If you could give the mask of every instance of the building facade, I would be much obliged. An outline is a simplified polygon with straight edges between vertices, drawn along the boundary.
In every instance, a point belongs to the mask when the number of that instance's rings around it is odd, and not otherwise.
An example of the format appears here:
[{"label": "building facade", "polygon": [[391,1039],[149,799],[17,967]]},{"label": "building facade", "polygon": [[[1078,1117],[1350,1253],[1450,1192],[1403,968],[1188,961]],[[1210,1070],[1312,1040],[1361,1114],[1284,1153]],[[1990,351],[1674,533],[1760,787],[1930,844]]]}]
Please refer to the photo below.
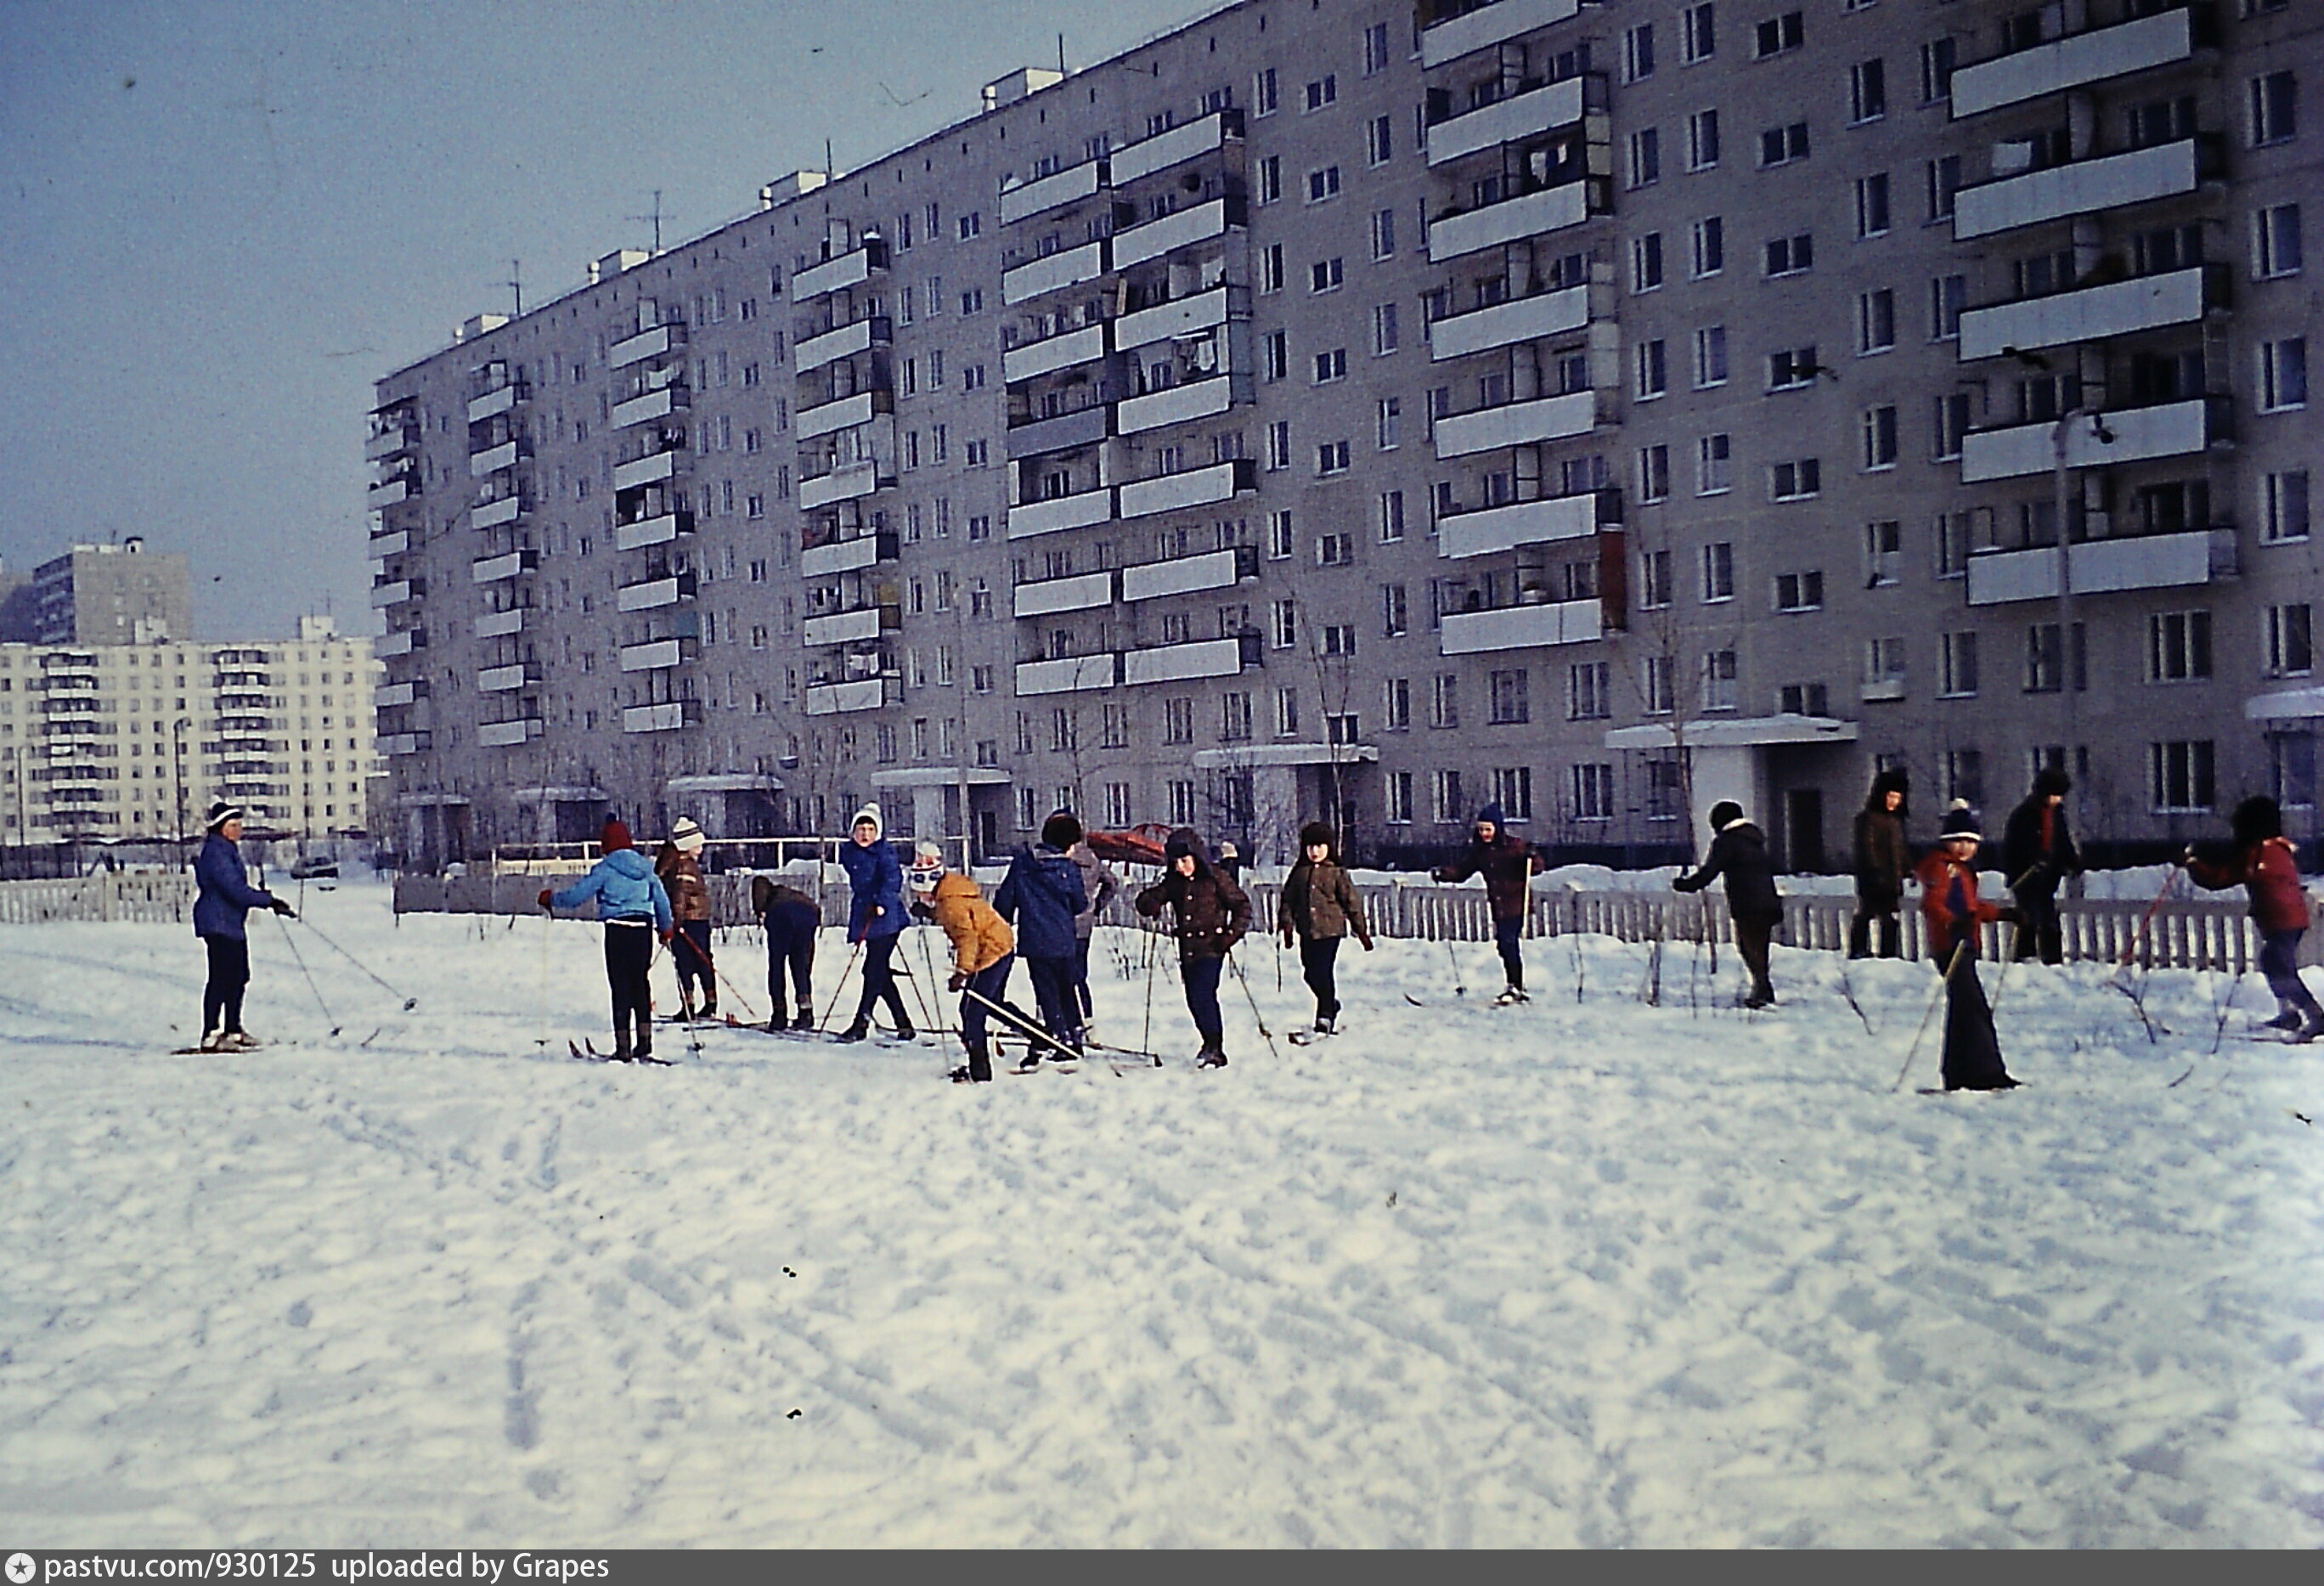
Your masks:
[{"label": "building facade", "polygon": [[339,636],[329,618],[308,617],[294,640],[53,646],[0,644],[0,843],[10,846],[75,840],[198,836],[210,803],[222,798],[242,803],[253,834],[316,837],[368,831],[367,805],[381,770],[373,742],[374,663],[369,638]]},{"label": "building facade", "polygon": [[151,642],[193,636],[188,561],[184,554],[149,552],[141,538],[131,537],[117,544],[80,545],[35,567],[30,586],[29,632],[5,633],[5,638],[40,644],[86,645]]},{"label": "building facade", "polygon": [[656,828],[690,813],[716,834],[830,831],[876,796],[898,831],[966,831],[987,851],[1020,840],[1060,803],[1104,825],[1187,821],[1278,858],[1300,819],[1335,814],[1360,852],[1395,862],[1440,851],[1489,799],[1518,831],[1575,856],[1646,859],[1685,849],[1712,799],[1738,797],[1798,869],[1844,862],[1846,822],[1877,766],[1907,767],[1923,801],[2013,802],[2040,764],[2072,767],[2086,828],[2119,844],[2176,843],[2243,791],[2274,790],[2303,822],[2314,807],[2313,548],[2303,226],[2323,194],[2315,100],[2324,43],[2311,8],[2082,0],[2030,9],[1975,0],[1582,5],[1575,0],[1249,0],[1071,76],[1028,70],[985,88],[982,113],[856,171],[771,183],[757,213],[659,255],[610,254],[585,288],[514,320],[473,320],[455,346],[383,379],[372,423],[374,601],[387,619],[380,721],[401,846],[438,861],[506,842],[584,838],[609,807]]}]

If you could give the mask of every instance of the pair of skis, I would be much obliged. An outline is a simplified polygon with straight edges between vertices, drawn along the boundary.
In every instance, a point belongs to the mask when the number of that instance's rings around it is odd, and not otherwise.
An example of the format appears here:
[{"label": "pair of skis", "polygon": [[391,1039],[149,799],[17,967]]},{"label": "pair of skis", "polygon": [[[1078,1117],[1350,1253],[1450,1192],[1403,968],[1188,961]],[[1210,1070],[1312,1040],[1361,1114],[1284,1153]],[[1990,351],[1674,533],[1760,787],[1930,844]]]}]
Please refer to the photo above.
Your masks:
[{"label": "pair of skis", "polygon": [[649,1054],[626,1056],[617,1053],[599,1053],[591,1041],[574,1042],[568,1039],[569,1055],[576,1060],[606,1063],[619,1062],[658,1066],[677,1066],[673,1061]]}]

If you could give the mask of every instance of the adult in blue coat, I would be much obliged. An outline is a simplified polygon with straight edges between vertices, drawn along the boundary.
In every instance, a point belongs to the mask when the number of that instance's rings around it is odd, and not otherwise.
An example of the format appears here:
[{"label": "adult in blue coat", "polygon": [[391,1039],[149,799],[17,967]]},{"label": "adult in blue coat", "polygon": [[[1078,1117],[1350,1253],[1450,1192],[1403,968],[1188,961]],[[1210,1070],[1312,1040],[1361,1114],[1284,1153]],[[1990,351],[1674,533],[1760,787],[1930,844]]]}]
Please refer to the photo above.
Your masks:
[{"label": "adult in blue coat", "polygon": [[242,1028],[242,1005],[250,973],[244,918],[251,908],[266,908],[281,916],[291,916],[291,906],[249,882],[239,853],[244,813],[239,806],[221,801],[208,812],[207,835],[194,864],[198,893],[193,913],[193,927],[208,951],[208,974],[203,999],[202,1051],[245,1050],[260,1045]]},{"label": "adult in blue coat", "polygon": [[[1028,964],[1045,1029],[1064,1046],[1078,1052],[1084,1038],[1075,973],[1079,940],[1074,919],[1089,907],[1080,868],[1068,853],[1084,835],[1075,816],[1062,811],[1050,816],[1042,828],[1040,844],[1032,850],[1019,849],[993,899],[993,909],[1014,928],[1019,954]],[[1028,1065],[1038,1060],[1038,1053],[1028,1053]]]},{"label": "adult in blue coat", "polygon": [[864,967],[862,993],[853,1019],[839,1039],[857,1042],[868,1037],[875,1002],[885,1002],[899,1037],[911,1038],[916,1033],[896,984],[891,958],[898,940],[908,919],[900,863],[884,836],[881,813],[876,802],[860,808],[851,824],[851,840],[838,856],[853,889],[848,938],[861,946]]},{"label": "adult in blue coat", "polygon": [[657,937],[667,943],[675,930],[668,891],[649,861],[636,850],[625,823],[610,817],[601,831],[602,859],[586,875],[567,889],[539,893],[541,907],[570,910],[594,899],[604,931],[604,954],[612,1006],[615,1061],[643,1061],[651,1058],[651,1006],[648,975]]}]

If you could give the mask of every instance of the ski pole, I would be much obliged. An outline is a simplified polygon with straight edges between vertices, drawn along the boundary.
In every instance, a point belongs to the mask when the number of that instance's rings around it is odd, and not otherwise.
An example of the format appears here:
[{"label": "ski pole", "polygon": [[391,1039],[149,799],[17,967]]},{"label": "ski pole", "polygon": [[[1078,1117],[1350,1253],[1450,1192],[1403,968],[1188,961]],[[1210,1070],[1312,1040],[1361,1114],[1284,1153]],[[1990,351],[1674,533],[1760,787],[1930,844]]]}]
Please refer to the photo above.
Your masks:
[{"label": "ski pole", "polygon": [[280,916],[276,917],[294,959],[330,1028],[329,1035],[336,1037],[341,1033],[340,1027],[330,1012],[311,973],[298,949],[295,939]]},{"label": "ski pole", "polygon": [[302,915],[295,917],[328,946],[344,957],[374,982],[402,1001],[403,1010],[408,1012],[417,1009],[419,999],[405,994],[386,982],[316,927]]},{"label": "ski pole", "polygon": [[2142,943],[2145,940],[2152,923],[2165,899],[2177,882],[2179,870],[2174,866],[2167,873],[2163,885],[2144,912],[2137,927],[2118,957],[2113,974],[2120,975],[2128,966]]},{"label": "ski pole", "polygon": [[1941,980],[1937,993],[1932,998],[1917,1029],[1904,1065],[1891,1088],[1892,1093],[1901,1086],[1917,1055],[1917,1051],[1938,1004],[1944,997],[1953,975],[1963,960],[1969,942],[1965,940],[1956,945],[1951,958]]},{"label": "ski pole", "polygon": [[1159,932],[1149,931],[1146,933],[1144,1007],[1141,1032],[1141,1047],[1150,1048],[1151,1010],[1154,970],[1158,952]]},{"label": "ski pole", "polygon": [[545,1048],[549,1043],[549,999],[550,971],[550,937],[553,927],[553,916],[544,915],[544,927],[541,941],[539,1009],[541,1033],[536,1043]]},{"label": "ski pole", "polygon": [[1462,976],[1457,952],[1450,936],[1443,938],[1453,974],[1457,997],[1465,998],[1466,987]]},{"label": "ski pole", "polygon": [[825,1031],[842,995],[847,975],[853,972],[863,948],[863,942],[859,938],[854,944],[850,958],[835,985],[831,999],[816,1028],[819,1033]]},{"label": "ski pole", "polygon": [[1078,1061],[1083,1054],[1059,1040],[1019,1010],[984,996],[964,983],[962,993],[982,1006],[997,1019],[1016,1032],[1032,1047],[1050,1050],[1065,1060]]},{"label": "ski pole", "polygon": [[1259,1010],[1248,980],[1239,962],[1235,960],[1231,951],[1225,956],[1227,964],[1244,991],[1260,1033],[1269,1047],[1270,1055],[1279,1060],[1279,1051],[1276,1047],[1271,1032]]},{"label": "ski pole", "polygon": [[755,1010],[739,990],[716,964],[715,958],[703,953],[699,946],[681,931],[677,938],[686,943],[688,949],[708,967],[720,983],[725,987],[736,1004],[754,1023],[758,1020]]}]

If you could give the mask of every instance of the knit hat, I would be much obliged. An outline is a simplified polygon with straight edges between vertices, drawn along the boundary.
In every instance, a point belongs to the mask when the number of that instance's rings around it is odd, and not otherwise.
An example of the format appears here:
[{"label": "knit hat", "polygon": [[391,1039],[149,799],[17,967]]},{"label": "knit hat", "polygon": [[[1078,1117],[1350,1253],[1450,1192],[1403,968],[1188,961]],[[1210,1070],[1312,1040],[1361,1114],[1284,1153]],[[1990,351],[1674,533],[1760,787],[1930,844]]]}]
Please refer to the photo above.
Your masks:
[{"label": "knit hat", "polygon": [[1335,847],[1335,837],[1332,826],[1321,822],[1310,822],[1301,828],[1298,840],[1301,849],[1321,844],[1328,849]]},{"label": "knit hat", "polygon": [[1708,816],[1708,823],[1714,833],[1722,831],[1728,826],[1745,818],[1743,808],[1738,802],[1731,800],[1721,800],[1714,804]]},{"label": "knit hat", "polygon": [[2282,815],[2277,800],[2264,795],[2255,795],[2240,801],[2231,814],[2231,827],[2236,843],[2247,846],[2282,835]]},{"label": "knit hat", "polygon": [[1871,785],[1871,794],[1876,804],[1889,792],[1893,791],[1908,798],[1910,790],[1908,773],[1902,768],[1890,768],[1877,774]]},{"label": "knit hat", "polygon": [[1200,861],[1204,857],[1202,839],[1190,828],[1182,827],[1174,829],[1168,834],[1164,845],[1165,862],[1174,862],[1180,857],[1192,856]]},{"label": "knit hat", "polygon": [[1963,839],[1982,843],[1978,818],[1965,799],[1954,799],[1948,808],[1940,826],[1939,836],[1941,841]]},{"label": "knit hat", "polygon": [[626,825],[617,817],[608,817],[601,830],[601,847],[605,853],[633,847],[632,834]]},{"label": "knit hat", "polygon": [[1060,809],[1049,816],[1041,828],[1041,841],[1043,844],[1062,851],[1071,848],[1083,840],[1084,827],[1069,811]]},{"label": "knit hat", "polygon": [[926,891],[932,889],[946,871],[940,845],[934,841],[923,840],[916,844],[912,862],[907,869],[906,879],[915,890]]},{"label": "knit hat", "polygon": [[1480,810],[1472,822],[1472,827],[1488,824],[1492,825],[1498,834],[1506,827],[1506,822],[1502,807],[1497,803],[1489,803]]},{"label": "knit hat", "polygon": [[705,844],[705,835],[698,824],[690,817],[680,816],[672,828],[671,843],[679,852],[689,854],[699,853]]},{"label": "knit hat", "polygon": [[2071,781],[2066,771],[2057,767],[2045,767],[2035,774],[2033,784],[2033,791],[2037,798],[2053,795],[2062,796],[2071,789]]},{"label": "knit hat", "polygon": [[874,828],[876,839],[884,834],[884,823],[880,807],[876,801],[868,803],[858,810],[851,820],[849,828],[851,834],[854,827],[868,821]]},{"label": "knit hat", "polygon": [[206,821],[206,830],[216,832],[228,821],[244,819],[244,811],[239,804],[222,800],[213,804],[208,812]]}]

